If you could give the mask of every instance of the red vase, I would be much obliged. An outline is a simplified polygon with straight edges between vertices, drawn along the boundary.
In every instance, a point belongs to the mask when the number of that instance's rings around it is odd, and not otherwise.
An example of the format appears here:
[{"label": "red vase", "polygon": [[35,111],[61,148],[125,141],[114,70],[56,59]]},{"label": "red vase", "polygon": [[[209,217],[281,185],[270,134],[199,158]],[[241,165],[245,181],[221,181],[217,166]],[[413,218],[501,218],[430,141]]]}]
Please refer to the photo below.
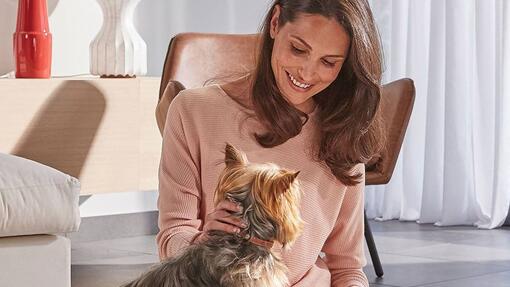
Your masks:
[{"label": "red vase", "polygon": [[16,78],[49,78],[51,74],[52,37],[49,31],[47,7],[46,0],[19,0],[17,22],[16,30],[13,36],[13,41],[15,61],[15,74]]}]

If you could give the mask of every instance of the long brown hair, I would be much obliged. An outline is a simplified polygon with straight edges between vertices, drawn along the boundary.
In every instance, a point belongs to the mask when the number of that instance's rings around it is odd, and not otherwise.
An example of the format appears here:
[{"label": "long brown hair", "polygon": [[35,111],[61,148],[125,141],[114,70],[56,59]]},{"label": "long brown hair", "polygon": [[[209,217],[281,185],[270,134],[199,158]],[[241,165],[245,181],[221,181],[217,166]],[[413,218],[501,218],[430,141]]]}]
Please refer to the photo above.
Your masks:
[{"label": "long brown hair", "polygon": [[359,163],[366,163],[383,148],[383,136],[380,122],[376,116],[381,98],[380,84],[381,78],[381,48],[372,13],[366,0],[275,0],[267,14],[262,27],[262,39],[251,94],[255,112],[258,118],[267,130],[264,134],[254,134],[257,141],[262,147],[273,147],[281,144],[300,133],[303,125],[308,120],[308,116],[287,102],[278,89],[271,65],[271,58],[274,40],[270,36],[270,23],[276,4],[281,7],[278,25],[282,27],[285,23],[294,21],[299,13],[316,14],[338,21],[350,36],[351,42],[348,55],[337,78],[325,89],[316,95],[314,99],[318,106],[318,125],[319,131],[317,159],[326,163],[336,178],[346,185],[355,185],[361,181],[362,174],[352,174],[353,167]]}]

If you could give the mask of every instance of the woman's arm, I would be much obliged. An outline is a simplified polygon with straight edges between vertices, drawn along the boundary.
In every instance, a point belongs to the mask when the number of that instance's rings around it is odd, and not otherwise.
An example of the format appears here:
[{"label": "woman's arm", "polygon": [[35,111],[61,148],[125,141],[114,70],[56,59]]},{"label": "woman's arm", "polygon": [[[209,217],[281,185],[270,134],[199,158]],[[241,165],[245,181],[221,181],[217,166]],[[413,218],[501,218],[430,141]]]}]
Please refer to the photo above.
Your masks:
[{"label": "woman's arm", "polygon": [[181,97],[177,96],[171,103],[167,114],[163,138],[162,151],[159,172],[159,196],[158,200],[159,218],[158,223],[160,231],[157,236],[159,255],[161,259],[176,255],[179,251],[188,246],[198,234],[202,222],[199,218],[201,190],[199,165],[197,160],[198,152],[194,149],[199,145],[187,139],[181,115],[183,106]]},{"label": "woman's arm", "polygon": [[338,218],[332,231],[324,245],[322,250],[325,254],[325,261],[331,273],[332,279],[331,287],[344,287],[348,286],[365,287],[369,286],[366,276],[362,270],[362,268],[366,263],[363,246],[364,240],[364,202],[365,170],[364,164],[358,164],[354,170],[357,173],[363,173],[362,181],[357,185],[347,187]]}]

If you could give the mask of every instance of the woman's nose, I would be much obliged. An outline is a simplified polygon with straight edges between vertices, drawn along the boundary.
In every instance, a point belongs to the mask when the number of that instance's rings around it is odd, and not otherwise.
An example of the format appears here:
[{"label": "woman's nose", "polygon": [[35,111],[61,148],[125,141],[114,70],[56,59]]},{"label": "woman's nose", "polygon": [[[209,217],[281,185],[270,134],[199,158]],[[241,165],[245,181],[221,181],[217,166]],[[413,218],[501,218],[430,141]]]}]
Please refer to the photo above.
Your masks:
[{"label": "woman's nose", "polygon": [[316,68],[314,64],[309,61],[302,65],[300,69],[298,69],[298,74],[301,79],[302,80],[306,83],[307,83],[311,82],[316,72]]}]

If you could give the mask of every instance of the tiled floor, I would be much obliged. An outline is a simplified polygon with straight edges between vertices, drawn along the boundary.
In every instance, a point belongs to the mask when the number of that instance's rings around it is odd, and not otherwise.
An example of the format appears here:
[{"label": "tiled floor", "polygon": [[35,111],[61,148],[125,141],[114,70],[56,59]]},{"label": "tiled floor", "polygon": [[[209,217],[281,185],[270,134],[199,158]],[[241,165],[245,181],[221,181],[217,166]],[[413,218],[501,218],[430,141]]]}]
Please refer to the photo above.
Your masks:
[{"label": "tiled floor", "polygon": [[[497,287],[510,286],[510,229],[480,230],[470,227],[440,227],[395,221],[385,222],[376,222],[370,221],[385,273],[384,278],[377,279],[369,262],[365,269],[372,286],[416,286],[439,287]],[[144,236],[121,239],[89,242],[72,242],[72,287],[96,287],[119,286],[130,279],[134,278],[153,263],[158,261],[157,250],[153,236]]]}]

